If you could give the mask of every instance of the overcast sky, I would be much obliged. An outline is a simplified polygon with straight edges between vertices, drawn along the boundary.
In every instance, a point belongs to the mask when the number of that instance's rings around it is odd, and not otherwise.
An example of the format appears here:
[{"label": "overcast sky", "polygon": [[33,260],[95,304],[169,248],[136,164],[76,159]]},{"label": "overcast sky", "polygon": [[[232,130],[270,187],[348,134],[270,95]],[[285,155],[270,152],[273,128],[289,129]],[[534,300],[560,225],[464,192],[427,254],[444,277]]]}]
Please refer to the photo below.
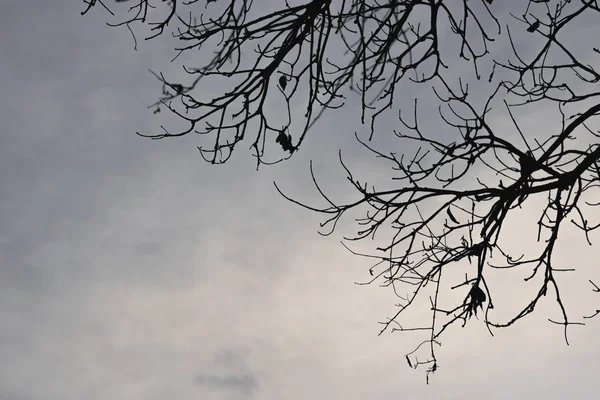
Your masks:
[{"label": "overcast sky", "polygon": [[[337,162],[337,148],[348,144],[357,127],[354,110],[345,110],[322,122],[291,161],[256,172],[253,158],[240,147],[239,155],[224,166],[209,166],[198,157],[196,138],[152,141],[135,136],[134,131],[154,132],[167,116],[145,109],[160,92],[148,69],[171,71],[171,49],[164,41],[142,42],[136,53],[128,30],[107,28],[108,14],[99,8],[82,18],[83,2],[70,0],[0,2],[0,78],[3,90],[0,116],[0,400],[307,399],[463,399],[596,398],[599,392],[600,319],[570,330],[570,347],[565,346],[561,328],[546,322],[557,310],[550,297],[532,317],[492,338],[480,321],[448,332],[438,353],[440,368],[426,387],[423,370],[409,370],[403,355],[414,347],[417,336],[390,334],[378,336],[379,322],[394,312],[394,296],[381,288],[353,285],[368,278],[368,263],[349,254],[339,243],[340,234],[325,238],[316,234],[320,218],[289,203],[276,194],[272,181],[306,201],[319,201],[308,177],[308,161],[312,158],[329,190],[344,199],[343,175]],[[598,251],[580,244],[580,237],[566,235],[558,258],[575,263],[589,274]],[[600,297],[588,297],[587,274],[567,276],[582,297],[566,300],[575,317],[600,304]],[[348,149],[354,164],[368,173],[373,156],[357,149]],[[595,298],[597,303],[582,310],[574,306]]]}]

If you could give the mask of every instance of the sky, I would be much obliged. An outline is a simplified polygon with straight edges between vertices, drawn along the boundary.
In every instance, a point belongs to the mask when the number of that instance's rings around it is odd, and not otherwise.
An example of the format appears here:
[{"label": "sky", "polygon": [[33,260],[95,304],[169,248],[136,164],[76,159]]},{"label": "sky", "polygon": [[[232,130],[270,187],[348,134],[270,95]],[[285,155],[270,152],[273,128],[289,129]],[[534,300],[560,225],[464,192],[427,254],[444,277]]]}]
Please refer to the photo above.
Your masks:
[{"label": "sky", "polygon": [[[196,149],[198,138],[151,141],[135,136],[135,131],[155,131],[167,116],[146,110],[161,90],[147,69],[176,72],[178,67],[169,63],[173,48],[165,41],[140,42],[136,52],[129,31],[105,26],[110,16],[100,8],[82,17],[83,2],[65,0],[0,3],[0,80],[5,94],[0,101],[0,325],[0,400],[198,399],[255,400],[323,398],[358,399],[459,399],[594,398],[598,392],[600,318],[569,331],[570,347],[564,343],[562,329],[546,321],[557,312],[550,298],[528,319],[491,337],[480,320],[448,331],[438,352],[440,368],[426,386],[424,370],[410,370],[403,356],[419,341],[417,335],[379,334],[380,322],[395,311],[392,293],[375,286],[356,286],[354,282],[367,280],[369,263],[348,253],[338,241],[352,228],[351,220],[342,225],[340,232],[326,238],[316,234],[321,217],[285,201],[272,187],[275,180],[288,193],[311,203],[320,201],[309,178],[309,159],[330,193],[343,199],[350,195],[336,153],[341,146],[353,164],[368,176],[382,172],[370,154],[353,145],[352,136],[358,126],[351,108],[323,118],[296,155],[284,163],[256,170],[251,153],[242,151],[224,166],[211,166],[202,161]],[[582,272],[564,277],[570,296],[565,300],[575,316],[600,305],[600,297],[590,294],[587,279],[593,276],[598,250],[582,244],[580,236],[565,234],[557,258],[576,264]],[[526,231],[514,229],[514,242],[525,241]],[[510,291],[513,281],[502,282]]]}]

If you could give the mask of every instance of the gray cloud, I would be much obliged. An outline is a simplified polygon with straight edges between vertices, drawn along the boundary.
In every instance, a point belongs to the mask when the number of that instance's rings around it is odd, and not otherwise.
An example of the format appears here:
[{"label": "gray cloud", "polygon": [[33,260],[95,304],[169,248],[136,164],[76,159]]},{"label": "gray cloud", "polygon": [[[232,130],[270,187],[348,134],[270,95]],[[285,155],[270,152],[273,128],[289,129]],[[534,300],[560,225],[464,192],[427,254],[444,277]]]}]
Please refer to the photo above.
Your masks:
[{"label": "gray cloud", "polygon": [[[384,289],[352,285],[368,277],[366,261],[349,255],[338,243],[341,234],[351,232],[350,223],[340,225],[341,233],[325,239],[314,234],[321,217],[291,205],[275,194],[271,181],[276,180],[287,193],[306,201],[319,203],[308,173],[308,161],[313,158],[319,178],[330,195],[343,200],[353,193],[344,182],[336,151],[342,147],[351,167],[368,177],[389,176],[389,170],[349,139],[357,128],[352,106],[324,117],[302,149],[289,162],[255,172],[253,158],[241,150],[228,165],[214,168],[203,163],[195,150],[199,137],[153,142],[135,137],[134,131],[154,131],[169,119],[164,113],[154,116],[144,107],[155,99],[158,88],[146,68],[181,74],[178,66],[167,63],[172,48],[162,40],[144,44],[134,53],[128,31],[106,28],[107,14],[99,10],[84,18],[73,1],[6,2],[0,6],[0,33],[1,75],[5,94],[0,112],[0,320],[0,399],[23,400],[214,398],[240,397],[302,399],[310,398],[387,399],[402,397],[423,399],[528,398],[531,394],[551,400],[569,397],[594,398],[598,319],[570,331],[571,347],[564,346],[561,327],[548,324],[545,317],[556,311],[550,301],[540,306],[540,315],[491,338],[480,323],[450,331],[440,350],[441,368],[427,388],[422,373],[409,370],[402,355],[420,339],[415,336],[378,335],[378,322],[395,311],[395,298]],[[596,252],[566,231],[562,259],[594,272]],[[574,310],[598,300],[588,293],[586,277],[566,274],[559,277],[580,297],[570,304]],[[396,144],[390,136],[378,135],[374,143],[385,148]],[[382,133],[398,125],[395,115],[382,122]],[[511,281],[500,282],[510,297]],[[514,235],[515,247],[523,236]]]},{"label": "gray cloud", "polygon": [[0,400],[31,400],[31,398],[17,393],[2,391],[4,390],[0,390]]},{"label": "gray cloud", "polygon": [[195,383],[201,386],[229,391],[239,392],[249,397],[253,396],[258,389],[258,383],[255,377],[251,375],[237,375],[224,376],[204,375],[200,375],[195,378]]}]

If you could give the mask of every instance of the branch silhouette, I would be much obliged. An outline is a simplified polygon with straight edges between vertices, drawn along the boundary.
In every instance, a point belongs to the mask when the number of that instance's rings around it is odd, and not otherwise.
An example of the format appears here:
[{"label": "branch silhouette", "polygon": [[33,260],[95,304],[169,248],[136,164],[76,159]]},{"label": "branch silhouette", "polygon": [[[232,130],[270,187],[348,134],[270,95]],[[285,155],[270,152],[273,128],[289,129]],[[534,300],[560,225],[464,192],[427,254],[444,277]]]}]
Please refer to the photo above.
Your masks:
[{"label": "branch silhouette", "polygon": [[[427,377],[438,369],[436,349],[444,332],[451,326],[480,318],[489,330],[508,327],[532,313],[543,298],[552,294],[561,318],[549,322],[563,326],[566,343],[569,326],[582,323],[569,317],[556,274],[573,269],[556,266],[555,252],[565,225],[578,228],[589,245],[600,223],[587,220],[596,206],[600,179],[600,132],[595,128],[600,112],[599,76],[591,59],[600,52],[595,46],[579,52],[567,33],[585,18],[598,19],[600,8],[595,0],[531,0],[523,2],[391,0],[316,0],[281,4],[261,9],[254,1],[131,0],[125,19],[110,26],[147,26],[147,41],[161,35],[170,27],[178,44],[175,58],[196,51],[210,55],[201,66],[185,66],[189,82],[173,82],[160,73],[152,72],[162,86],[162,95],[149,107],[156,113],[164,108],[187,124],[185,129],[174,132],[163,127],[159,133],[137,133],[146,138],[161,139],[197,134],[203,142],[198,148],[203,159],[213,164],[225,163],[241,142],[248,140],[258,166],[276,163],[295,155],[318,120],[328,112],[344,107],[352,94],[360,103],[359,119],[366,132],[366,139],[355,133],[357,142],[391,167],[389,188],[377,189],[358,177],[339,152],[339,160],[356,195],[354,199],[337,201],[324,193],[310,164],[313,184],[327,206],[321,207],[303,203],[275,185],[280,194],[295,204],[324,215],[323,235],[331,234],[344,216],[358,211],[357,232],[343,243],[352,253],[377,261],[369,270],[371,281],[394,291],[399,300],[398,311],[382,323],[382,332],[423,331],[427,338],[405,358],[411,368],[427,366]],[[507,319],[494,318],[495,293],[488,279],[491,271],[524,270],[535,286],[524,303]],[[506,222],[528,206],[537,211],[537,247],[516,256],[504,243],[511,237]],[[371,141],[382,133],[376,122],[390,112],[398,112],[400,127],[393,131],[398,147],[379,151]],[[415,94],[413,111],[394,107],[416,87],[432,89],[438,112],[422,111],[423,103]],[[544,133],[523,123],[528,112],[543,108],[547,116],[561,120]],[[380,235],[387,235],[371,255],[353,251],[348,244]],[[429,312],[429,321],[409,326],[400,321],[406,310],[417,307]],[[445,133],[431,132],[419,121],[439,121]],[[221,85],[218,94],[207,94],[205,83],[217,78]],[[273,115],[266,104],[274,98],[286,111]],[[85,0],[84,15],[97,4],[106,5],[99,0]],[[456,265],[466,271],[457,281]],[[503,40],[507,45],[499,51],[496,43]],[[600,313],[597,309],[584,318],[591,318]],[[511,125],[514,134],[507,133],[507,122]]]}]

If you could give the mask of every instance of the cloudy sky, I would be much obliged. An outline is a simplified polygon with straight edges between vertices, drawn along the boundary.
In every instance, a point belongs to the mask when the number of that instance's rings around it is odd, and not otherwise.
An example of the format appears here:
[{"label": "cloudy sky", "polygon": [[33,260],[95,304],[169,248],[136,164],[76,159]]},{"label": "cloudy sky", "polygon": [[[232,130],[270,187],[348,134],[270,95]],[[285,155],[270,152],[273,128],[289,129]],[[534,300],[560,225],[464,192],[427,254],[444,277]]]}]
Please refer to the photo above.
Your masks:
[{"label": "cloudy sky", "polygon": [[[426,387],[423,370],[409,370],[403,355],[419,340],[417,336],[390,334],[379,336],[380,322],[395,311],[392,293],[376,287],[353,285],[368,278],[368,263],[351,255],[338,243],[342,233],[325,238],[316,234],[320,217],[290,204],[276,194],[272,183],[275,179],[286,191],[307,201],[319,201],[308,177],[308,162],[312,158],[327,187],[342,198],[348,194],[337,159],[337,148],[347,146],[357,125],[351,109],[323,121],[298,154],[286,163],[256,171],[253,158],[245,151],[224,166],[211,166],[203,162],[196,151],[196,138],[151,141],[135,136],[134,131],[155,131],[167,116],[146,110],[160,90],[148,69],[173,71],[171,46],[162,41],[141,43],[136,52],[128,30],[107,28],[108,14],[99,8],[82,18],[83,2],[70,0],[31,0],[0,3],[0,78],[4,92],[0,109],[0,348],[0,400],[151,399],[421,399],[590,398],[597,397],[600,319],[570,330],[570,347],[565,346],[561,328],[548,324],[547,317],[557,315],[550,298],[530,319],[491,338],[481,322],[449,331],[438,353],[440,369]],[[589,272],[597,252],[580,243],[579,237],[566,235],[559,256]],[[583,311],[575,306],[587,303],[587,275],[569,275],[566,284],[586,294],[566,300],[578,317]],[[354,164],[369,174],[372,156],[357,149],[347,149]]]}]

